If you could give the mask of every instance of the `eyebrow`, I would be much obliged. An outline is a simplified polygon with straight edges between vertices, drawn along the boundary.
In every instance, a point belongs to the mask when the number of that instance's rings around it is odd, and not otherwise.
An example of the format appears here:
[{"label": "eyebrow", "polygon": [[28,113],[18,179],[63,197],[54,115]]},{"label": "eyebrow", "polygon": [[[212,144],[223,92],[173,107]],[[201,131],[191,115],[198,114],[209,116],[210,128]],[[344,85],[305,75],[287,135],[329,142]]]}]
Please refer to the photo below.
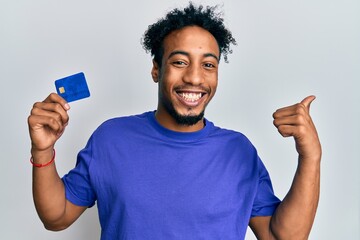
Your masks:
[{"label": "eyebrow", "polygon": [[[180,55],[184,55],[189,57],[190,55],[189,53],[184,51],[178,50],[171,52],[168,57],[168,59],[175,55],[180,54]],[[205,57],[211,57],[215,58],[219,63],[219,59],[215,54],[211,53],[206,53],[202,55]]]}]

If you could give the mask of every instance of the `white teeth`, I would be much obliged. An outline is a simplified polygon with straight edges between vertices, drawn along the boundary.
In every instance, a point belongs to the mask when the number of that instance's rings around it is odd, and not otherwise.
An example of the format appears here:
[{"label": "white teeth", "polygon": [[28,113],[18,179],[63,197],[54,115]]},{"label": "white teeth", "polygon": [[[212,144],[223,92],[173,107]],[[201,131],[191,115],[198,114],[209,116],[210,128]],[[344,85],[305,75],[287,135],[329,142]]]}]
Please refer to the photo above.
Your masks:
[{"label": "white teeth", "polygon": [[187,101],[195,102],[196,101],[200,99],[202,95],[201,93],[183,93],[185,92],[182,93],[179,95]]}]

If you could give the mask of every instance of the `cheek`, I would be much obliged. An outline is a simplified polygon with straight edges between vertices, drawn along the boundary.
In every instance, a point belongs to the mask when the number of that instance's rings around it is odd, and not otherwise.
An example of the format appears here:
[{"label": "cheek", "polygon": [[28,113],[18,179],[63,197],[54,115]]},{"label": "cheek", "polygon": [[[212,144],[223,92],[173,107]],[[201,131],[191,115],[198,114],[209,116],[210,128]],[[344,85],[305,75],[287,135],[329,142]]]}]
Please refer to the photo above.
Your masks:
[{"label": "cheek", "polygon": [[167,79],[166,78],[163,78],[159,79],[159,92],[160,96],[162,96],[168,99],[171,97],[172,87],[170,82],[165,80]]},{"label": "cheek", "polygon": [[165,71],[160,74],[162,74],[159,80],[159,84],[161,85],[161,88],[163,92],[169,92],[169,94],[172,90],[172,88],[173,88],[177,78],[175,73],[169,69],[166,69]]},{"label": "cheek", "polygon": [[212,91],[212,95],[214,95],[216,91],[218,83],[218,81],[217,74],[212,75],[214,76],[209,76],[209,85]]}]

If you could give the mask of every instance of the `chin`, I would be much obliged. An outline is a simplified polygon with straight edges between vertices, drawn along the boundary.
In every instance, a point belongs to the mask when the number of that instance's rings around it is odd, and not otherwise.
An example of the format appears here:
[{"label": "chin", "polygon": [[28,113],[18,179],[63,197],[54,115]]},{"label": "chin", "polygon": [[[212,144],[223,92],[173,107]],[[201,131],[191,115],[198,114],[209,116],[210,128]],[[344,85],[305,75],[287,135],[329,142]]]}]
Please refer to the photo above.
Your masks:
[{"label": "chin", "polygon": [[204,111],[203,111],[198,114],[180,114],[176,111],[170,113],[174,118],[177,123],[181,125],[191,126],[194,125],[203,119],[204,115]]}]

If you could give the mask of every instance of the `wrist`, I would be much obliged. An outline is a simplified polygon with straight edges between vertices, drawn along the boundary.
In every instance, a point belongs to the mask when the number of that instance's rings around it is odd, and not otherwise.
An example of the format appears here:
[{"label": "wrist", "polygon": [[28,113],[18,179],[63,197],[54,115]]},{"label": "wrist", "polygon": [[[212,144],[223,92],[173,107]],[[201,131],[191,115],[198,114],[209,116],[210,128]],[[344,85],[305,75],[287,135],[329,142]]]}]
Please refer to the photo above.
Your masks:
[{"label": "wrist", "polygon": [[55,157],[55,149],[53,148],[50,149],[41,151],[39,151],[32,149],[31,152],[31,156],[30,160],[31,164],[35,167],[43,167],[49,165],[54,161]]},{"label": "wrist", "polygon": [[299,172],[303,173],[312,174],[310,173],[317,174],[320,172],[321,166],[321,156],[317,157],[315,157],[309,158],[311,157],[304,158],[300,156],[299,155],[298,164],[298,168],[297,168]]}]

